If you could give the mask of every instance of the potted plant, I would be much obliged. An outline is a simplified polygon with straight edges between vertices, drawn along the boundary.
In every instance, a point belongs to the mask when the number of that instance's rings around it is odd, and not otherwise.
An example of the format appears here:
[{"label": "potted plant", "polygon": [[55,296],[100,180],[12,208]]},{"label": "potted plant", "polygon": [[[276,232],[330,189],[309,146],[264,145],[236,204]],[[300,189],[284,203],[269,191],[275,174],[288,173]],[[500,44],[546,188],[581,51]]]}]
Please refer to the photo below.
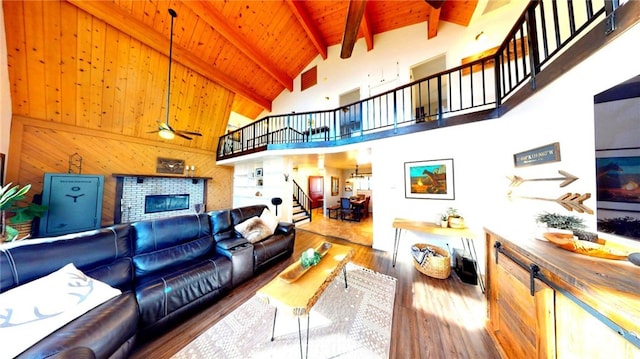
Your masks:
[{"label": "potted plant", "polygon": [[448,226],[448,214],[445,212],[440,214],[440,224],[442,228],[447,228]]},{"label": "potted plant", "polygon": [[[18,237],[19,231],[8,224],[16,225],[30,221],[46,213],[47,207],[37,204],[24,202],[26,193],[30,190],[31,186],[30,184],[23,186],[21,189],[19,185],[14,186],[10,183],[5,186],[0,188],[0,214],[1,218],[0,239],[0,243],[12,241]],[[14,214],[9,218],[7,218],[7,213]]]},{"label": "potted plant", "polygon": [[464,217],[458,213],[458,210],[451,207],[447,208],[448,222],[449,227],[454,228],[465,228]]},{"label": "potted plant", "polygon": [[[540,224],[544,224],[547,232],[551,231],[563,233],[571,234],[578,239],[592,242],[596,242],[598,239],[598,234],[585,230],[586,226],[581,218],[575,216],[544,212],[536,216],[536,221]],[[544,237],[543,233],[540,237]]]},{"label": "potted plant", "polygon": [[553,228],[570,232],[572,232],[577,229],[582,229],[586,227],[583,222],[585,222],[580,218],[575,216],[569,215],[563,215],[555,213],[544,212],[536,216],[536,222],[541,224],[545,224],[547,228]]}]

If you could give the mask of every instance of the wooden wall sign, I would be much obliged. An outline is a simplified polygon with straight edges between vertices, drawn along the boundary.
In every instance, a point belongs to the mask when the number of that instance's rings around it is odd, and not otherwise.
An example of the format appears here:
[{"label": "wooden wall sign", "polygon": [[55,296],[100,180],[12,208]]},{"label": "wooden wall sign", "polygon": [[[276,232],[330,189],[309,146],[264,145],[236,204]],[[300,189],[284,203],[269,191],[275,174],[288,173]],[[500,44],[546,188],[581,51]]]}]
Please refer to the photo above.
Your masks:
[{"label": "wooden wall sign", "polygon": [[560,161],[560,147],[558,142],[556,142],[551,144],[532,149],[522,152],[514,154],[514,167],[521,167],[541,164]]},{"label": "wooden wall sign", "polygon": [[184,170],[184,160],[178,159],[165,158],[157,157],[157,163],[156,172],[158,173],[181,174],[183,174]]}]

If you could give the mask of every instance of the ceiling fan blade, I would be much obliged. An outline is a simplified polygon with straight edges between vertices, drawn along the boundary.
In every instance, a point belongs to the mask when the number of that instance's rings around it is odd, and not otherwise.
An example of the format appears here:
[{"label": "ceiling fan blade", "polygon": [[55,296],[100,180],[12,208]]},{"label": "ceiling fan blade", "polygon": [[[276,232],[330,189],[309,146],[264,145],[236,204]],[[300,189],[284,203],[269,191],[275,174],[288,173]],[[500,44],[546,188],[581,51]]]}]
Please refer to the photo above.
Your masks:
[{"label": "ceiling fan blade", "polygon": [[160,130],[157,130],[153,131],[149,131],[146,133],[158,133],[159,131]]},{"label": "ceiling fan blade", "polygon": [[340,56],[342,59],[346,59],[350,57],[357,40],[357,35],[366,5],[366,0],[350,0],[349,2],[347,16],[342,41],[342,47]]},{"label": "ceiling fan blade", "polygon": [[174,132],[174,134],[180,137],[184,138],[188,140],[192,140],[192,138],[181,133],[179,132],[181,131],[176,131],[178,132]]},{"label": "ceiling fan blade", "polygon": [[181,130],[177,130],[174,132],[179,133],[185,134],[187,135],[202,136],[202,134],[198,132],[185,131]]}]

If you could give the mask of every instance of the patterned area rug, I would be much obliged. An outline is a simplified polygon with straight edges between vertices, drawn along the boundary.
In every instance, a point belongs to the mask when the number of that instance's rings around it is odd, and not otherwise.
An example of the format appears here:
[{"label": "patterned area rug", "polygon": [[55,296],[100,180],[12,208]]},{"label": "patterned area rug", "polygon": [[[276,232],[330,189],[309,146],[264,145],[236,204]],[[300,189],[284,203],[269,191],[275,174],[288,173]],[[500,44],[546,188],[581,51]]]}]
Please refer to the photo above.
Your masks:
[{"label": "patterned area rug", "polygon": [[[349,263],[347,269],[348,288],[345,288],[344,275],[339,275],[327,288],[310,313],[310,319],[308,353],[310,358],[388,358],[389,354],[396,279]],[[259,297],[254,296],[201,335],[175,355],[173,359],[186,358],[300,358],[300,349],[297,317],[279,309],[276,322],[274,342],[270,341],[275,309]],[[304,349],[306,334],[306,316],[301,319],[303,347]]]}]

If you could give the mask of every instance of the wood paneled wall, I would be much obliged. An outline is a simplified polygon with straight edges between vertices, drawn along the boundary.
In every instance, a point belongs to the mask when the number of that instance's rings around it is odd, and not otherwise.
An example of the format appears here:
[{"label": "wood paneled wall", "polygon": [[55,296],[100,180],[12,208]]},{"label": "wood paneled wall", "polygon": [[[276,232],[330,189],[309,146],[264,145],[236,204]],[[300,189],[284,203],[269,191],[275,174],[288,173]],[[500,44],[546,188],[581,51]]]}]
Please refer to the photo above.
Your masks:
[{"label": "wood paneled wall", "polygon": [[195,149],[143,139],[46,121],[14,116],[12,124],[7,175],[7,182],[24,184],[32,183],[31,195],[41,192],[44,172],[69,173],[69,156],[78,153],[82,158],[82,174],[103,174],[105,179],[102,220],[103,225],[113,224],[116,179],[111,176],[115,173],[155,175],[157,157],[184,159],[186,164],[195,165],[196,169],[195,174],[201,177],[213,177],[208,182],[206,203],[208,210],[232,207],[233,167],[215,166],[215,154],[205,150]]},{"label": "wood paneled wall", "polygon": [[44,172],[67,173],[69,156],[76,153],[83,157],[83,174],[101,174],[105,176],[102,225],[113,224],[115,180],[112,173],[155,174],[157,157],[178,158],[196,166],[196,176],[213,177],[208,183],[207,210],[232,206],[232,168],[216,166],[215,155],[218,137],[225,132],[234,94],[174,60],[172,68],[170,122],[174,128],[201,132],[204,136],[190,141],[179,138],[169,141],[160,139],[156,133],[148,133],[157,129],[157,121],[165,121],[167,87],[168,53],[155,50],[132,37],[79,9],[66,1],[2,1],[7,39],[8,64],[13,113],[6,182],[34,185],[30,195],[41,192]]},{"label": "wood paneled wall", "polygon": [[[158,122],[166,119],[167,76],[169,47],[165,52],[155,50],[127,34],[127,29],[119,30],[65,1],[3,1],[7,40],[9,75],[11,90],[13,114],[26,117],[156,141],[161,141],[156,133],[148,133],[157,129]],[[170,116],[170,124],[177,129],[202,132],[204,136],[190,141],[176,138],[172,143],[185,147],[215,151],[218,137],[225,132],[234,94],[174,59],[172,69]]]}]

